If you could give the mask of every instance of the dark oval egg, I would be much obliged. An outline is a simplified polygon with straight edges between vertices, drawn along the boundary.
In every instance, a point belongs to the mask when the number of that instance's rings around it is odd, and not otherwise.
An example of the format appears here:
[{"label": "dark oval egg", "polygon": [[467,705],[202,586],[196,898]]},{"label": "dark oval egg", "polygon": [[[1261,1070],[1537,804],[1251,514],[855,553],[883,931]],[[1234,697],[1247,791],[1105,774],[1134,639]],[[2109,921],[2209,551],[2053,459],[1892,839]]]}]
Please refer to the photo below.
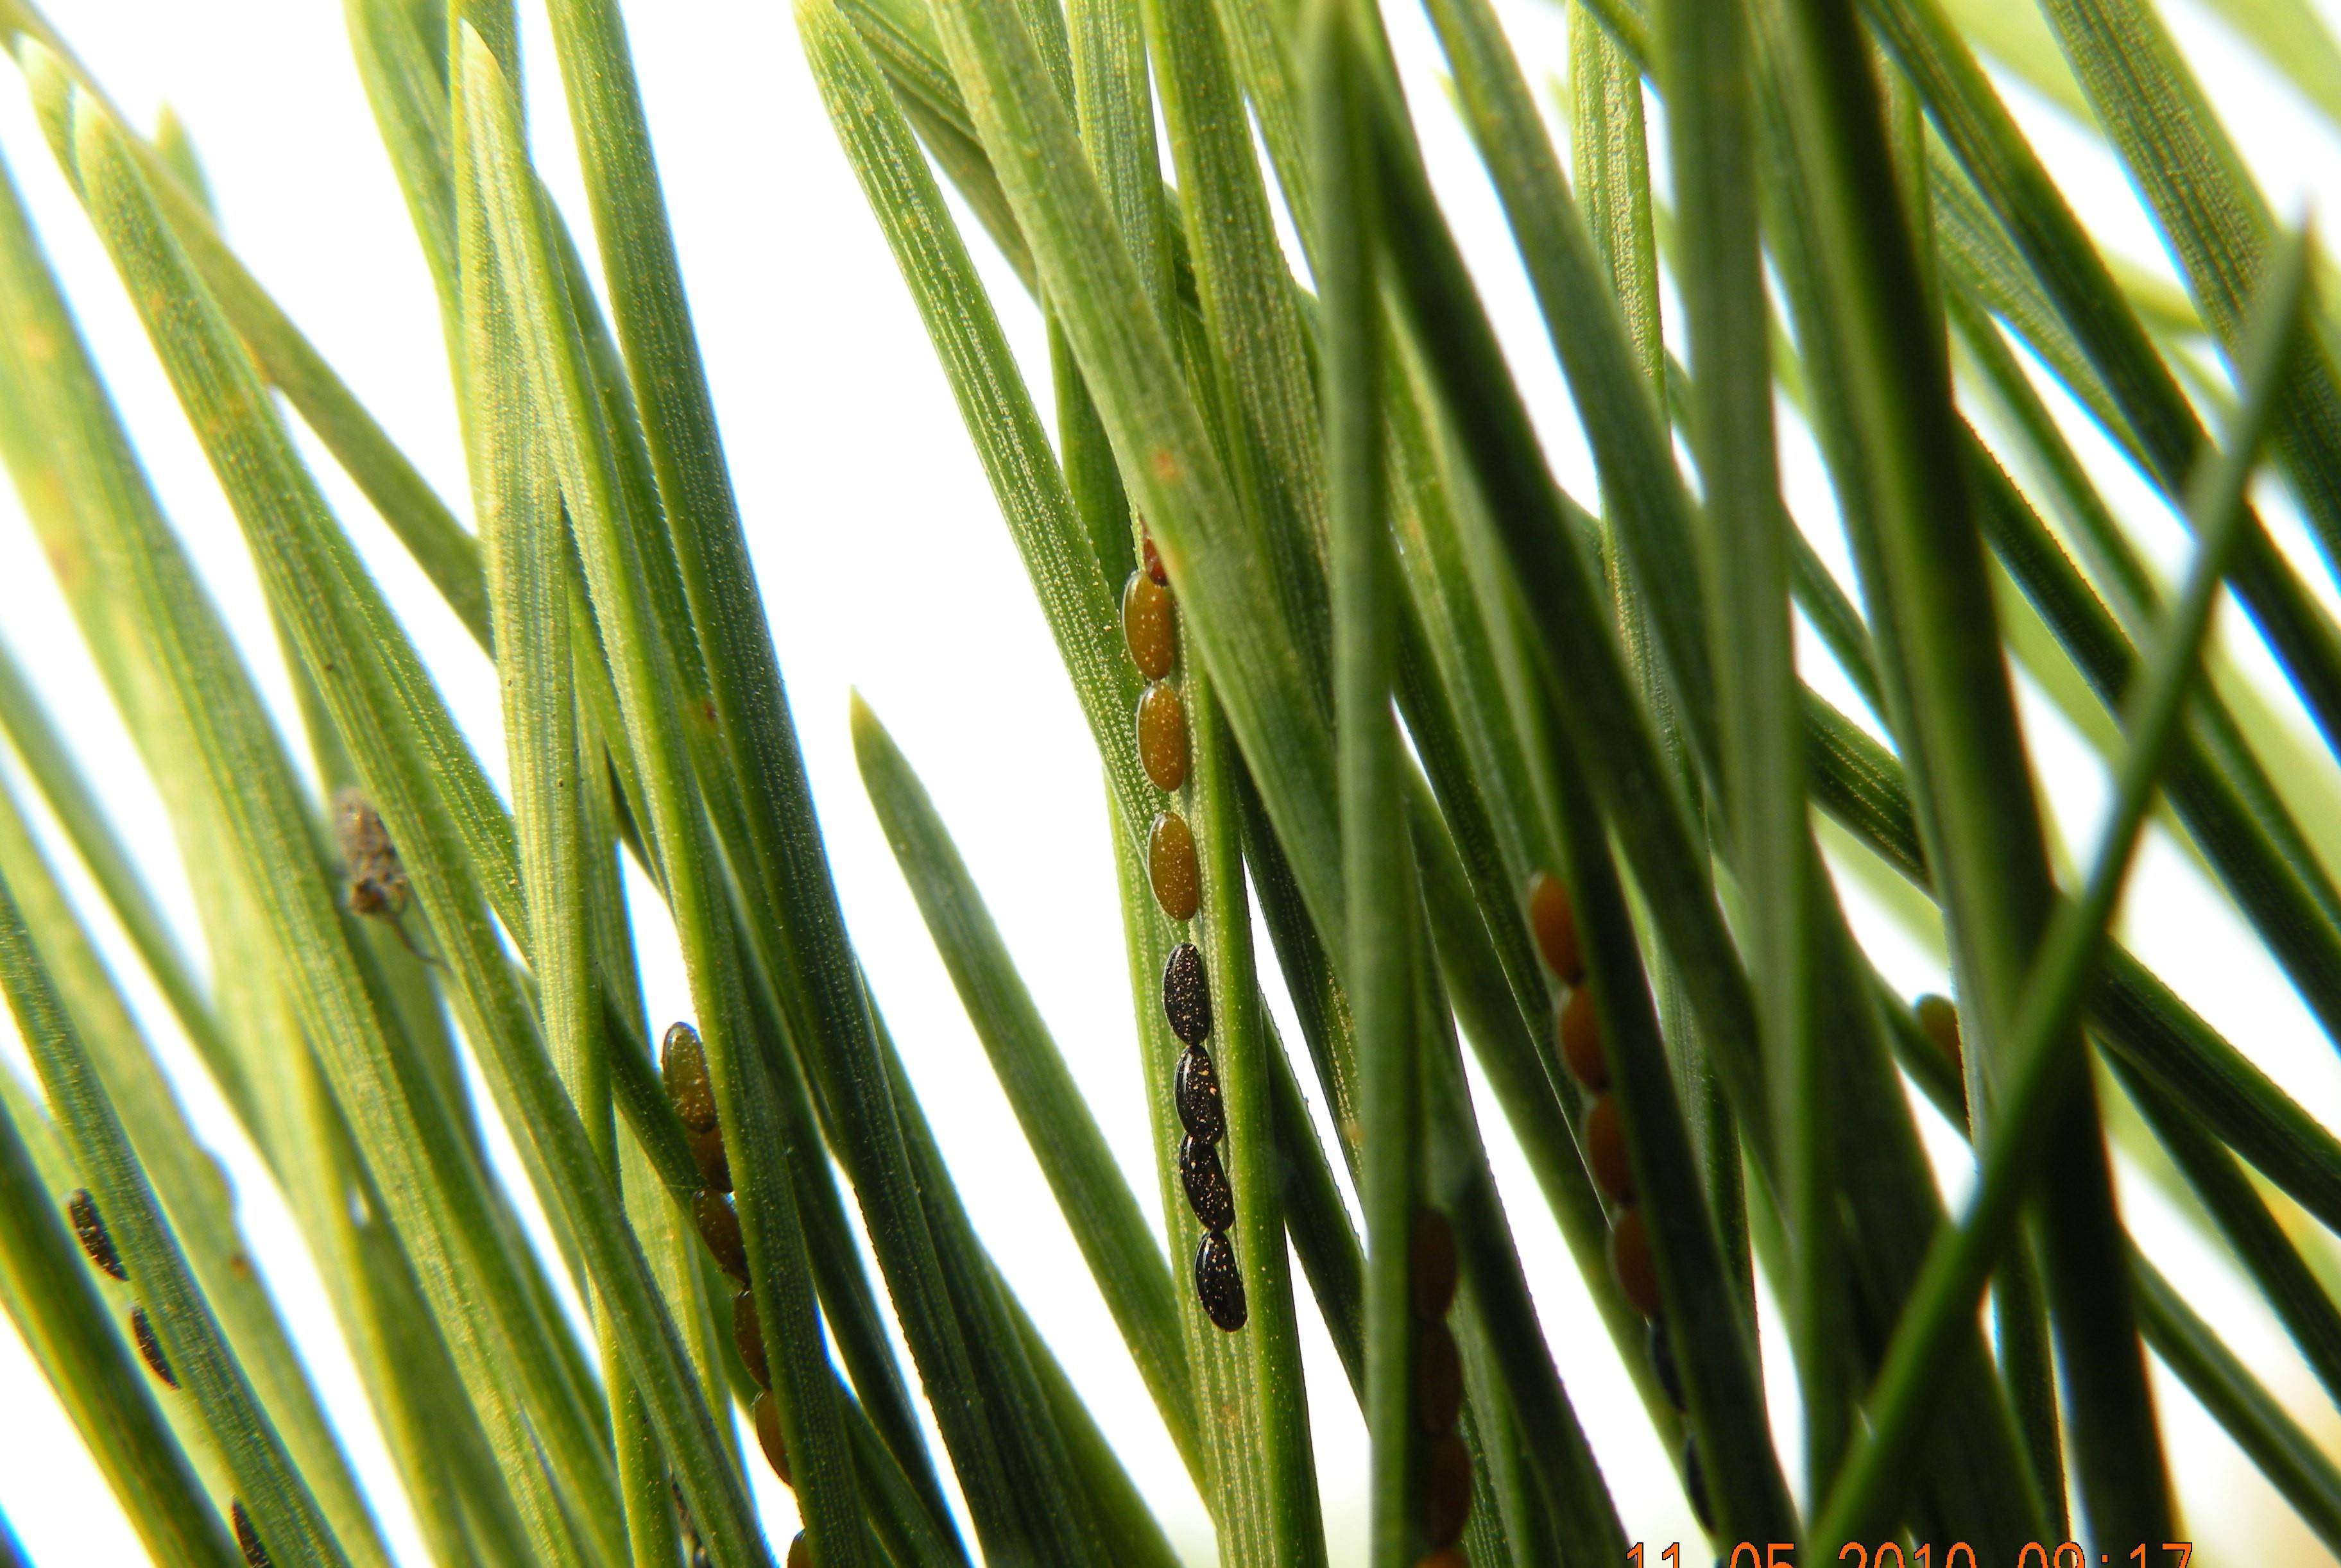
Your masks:
[{"label": "dark oval egg", "polygon": [[1161,994],[1166,1018],[1174,1035],[1186,1046],[1198,1045],[1210,1035],[1212,1025],[1210,998],[1201,955],[1194,944],[1181,942],[1167,957],[1162,973]]},{"label": "dark oval egg", "polygon": [[1151,580],[1160,585],[1167,585],[1167,573],[1156,547],[1141,523],[1141,547],[1144,571]]},{"label": "dark oval egg", "polygon": [[1654,1375],[1669,1402],[1678,1410],[1684,1410],[1687,1405],[1679,1366],[1662,1317],[1653,1316],[1648,1322],[1648,1351]]},{"label": "dark oval egg", "polygon": [[717,1126],[717,1113],[701,1038],[690,1024],[677,1021],[665,1033],[662,1055],[662,1075],[668,1096],[688,1128],[702,1133]]},{"label": "dark oval egg", "polygon": [[1453,1429],[1459,1415],[1463,1395],[1463,1375],[1458,1346],[1444,1320],[1435,1320],[1418,1328],[1412,1337],[1412,1380],[1418,1416],[1424,1429],[1435,1436]]},{"label": "dark oval egg", "polygon": [[1606,1089],[1609,1082],[1609,1071],[1590,987],[1579,983],[1571,989],[1560,1008],[1558,1029],[1563,1061],[1571,1076],[1585,1088],[1595,1091]]},{"label": "dark oval egg", "polygon": [[752,1407],[752,1416],[760,1444],[770,1465],[784,1485],[794,1486],[773,1394],[768,1389],[758,1395]]},{"label": "dark oval egg", "polygon": [[743,1236],[735,1208],[727,1197],[710,1189],[702,1189],[692,1199],[692,1215],[700,1236],[724,1274],[743,1287],[749,1283]]},{"label": "dark oval egg", "polygon": [[1410,1301],[1416,1317],[1427,1321],[1443,1318],[1452,1302],[1458,1281],[1458,1254],[1451,1226],[1442,1211],[1427,1206],[1417,1209],[1411,1223],[1410,1241]]},{"label": "dark oval egg", "polygon": [[1233,1191],[1213,1145],[1190,1134],[1181,1140],[1178,1155],[1179,1168],[1186,1197],[1196,1217],[1207,1231],[1227,1231],[1235,1222]]},{"label": "dark oval egg", "polygon": [[1609,1241],[1609,1256],[1614,1276],[1626,1300],[1636,1311],[1647,1316],[1656,1315],[1661,1305],[1657,1270],[1645,1220],[1637,1206],[1621,1208],[1613,1219]]},{"label": "dark oval egg", "polygon": [[1232,1333],[1243,1328],[1249,1315],[1245,1290],[1234,1247],[1222,1232],[1206,1232],[1198,1245],[1192,1266],[1197,1296],[1207,1316],[1220,1330]]},{"label": "dark oval egg", "polygon": [[1154,786],[1167,793],[1178,791],[1186,780],[1189,755],[1187,723],[1181,701],[1175,689],[1159,680],[1151,683],[1141,696],[1136,715],[1136,734],[1142,767]]},{"label": "dark oval egg", "polygon": [[1450,1547],[1459,1540],[1469,1516],[1471,1499],[1471,1472],[1468,1451],[1459,1437],[1450,1431],[1431,1441],[1427,1464],[1423,1523],[1427,1543],[1436,1550]]},{"label": "dark oval egg", "polygon": [[1583,1119],[1583,1144],[1585,1158],[1597,1188],[1611,1203],[1630,1202],[1635,1195],[1634,1180],[1616,1097],[1605,1093],[1593,1098]]},{"label": "dark oval egg", "polygon": [[129,1322],[134,1342],[148,1369],[168,1387],[176,1390],[180,1384],[164,1354],[150,1317],[143,1306],[134,1305],[130,1310]]},{"label": "dark oval egg", "polygon": [[772,1383],[760,1321],[752,1291],[743,1288],[735,1295],[732,1305],[732,1322],[736,1349],[753,1380],[760,1387],[770,1389]]},{"label": "dark oval egg", "polygon": [[127,1274],[97,1209],[94,1197],[86,1189],[76,1189],[68,1198],[66,1206],[68,1216],[79,1241],[93,1265],[118,1281],[127,1282]]},{"label": "dark oval egg", "polygon": [[247,1568],[273,1568],[272,1559],[262,1543],[246,1510],[240,1500],[232,1500],[230,1510],[232,1525]]},{"label": "dark oval egg", "polygon": [[1177,645],[1172,598],[1169,590],[1142,571],[1132,571],[1126,584],[1120,610],[1126,643],[1134,663],[1145,678],[1153,681],[1168,675],[1174,661]]},{"label": "dark oval egg", "polygon": [[801,1529],[792,1540],[786,1555],[785,1568],[812,1568],[813,1560],[806,1533]]},{"label": "dark oval egg", "polygon": [[1200,869],[1192,832],[1181,815],[1167,810],[1157,814],[1149,831],[1147,856],[1150,887],[1164,914],[1175,921],[1185,921],[1194,917],[1200,903]]},{"label": "dark oval egg", "polygon": [[1469,1559],[1459,1546],[1450,1546],[1419,1559],[1415,1568],[1469,1568]]},{"label": "dark oval egg", "polygon": [[1558,878],[1540,870],[1531,876],[1529,887],[1529,911],[1532,931],[1541,958],[1549,970],[1560,981],[1574,985],[1584,972],[1579,938],[1569,896]]},{"label": "dark oval egg", "polygon": [[1710,1505],[1695,1436],[1686,1435],[1682,1458],[1682,1484],[1688,1500],[1701,1528],[1711,1533],[1713,1526]]},{"label": "dark oval egg", "polygon": [[693,1161],[706,1184],[718,1192],[730,1193],[732,1189],[732,1182],[724,1143],[719,1127],[711,1127],[702,1131],[686,1127],[685,1136]]},{"label": "dark oval egg", "polygon": [[1186,1133],[1212,1144],[1222,1138],[1225,1129],[1224,1107],[1212,1058],[1204,1045],[1190,1045],[1181,1054],[1174,1069],[1174,1106],[1180,1123]]}]

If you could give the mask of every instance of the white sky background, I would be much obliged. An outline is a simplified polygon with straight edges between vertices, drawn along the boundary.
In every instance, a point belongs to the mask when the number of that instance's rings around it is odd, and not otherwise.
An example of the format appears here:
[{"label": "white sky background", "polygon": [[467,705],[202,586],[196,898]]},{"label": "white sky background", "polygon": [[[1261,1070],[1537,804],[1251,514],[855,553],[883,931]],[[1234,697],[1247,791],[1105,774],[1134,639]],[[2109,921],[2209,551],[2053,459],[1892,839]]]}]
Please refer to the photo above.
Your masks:
[{"label": "white sky background", "polygon": [[[1150,1216],[1158,1208],[1140,1083],[1098,768],[1058,660],[898,274],[829,131],[782,4],[666,0],[630,7],[633,42],[730,459],[850,923],[918,1089],[955,1169],[986,1171],[972,1209],[981,1233],[1189,1556],[1210,1561],[1209,1526],[1021,1140],[863,799],[846,733],[847,691],[858,685],[921,771]],[[55,0],[54,21],[143,124],[171,103],[205,160],[230,237],[265,283],[452,504],[469,511],[432,290],[350,60],[337,6],[314,0]],[[15,73],[0,70],[0,147],[26,194],[169,510],[282,713],[290,702],[235,525],[25,107]],[[2341,1069],[2271,964],[2165,841],[2146,851],[2128,935],[2151,963],[2323,1117],[2341,1121]],[[191,945],[199,942],[167,829],[21,516],[0,489],[0,634],[29,668]],[[1636,1538],[1696,1540],[1666,1458],[1650,1437],[1499,1117],[1484,1106],[1494,1156],[1561,1370]],[[84,899],[207,1140],[236,1175],[244,1222],[365,1481],[391,1498],[388,1466],[289,1218],[93,898]],[[137,1563],[136,1541],[10,1328],[0,1328],[0,1505],[40,1564]],[[1589,498],[1589,472],[1494,207],[1432,83],[1413,83],[1433,162],[1567,484]],[[2183,5],[2172,20],[2281,211],[2341,190],[2341,152],[2290,94]],[[2319,1550],[2181,1390],[2159,1380],[2190,1526],[2230,1561],[2306,1562]],[[504,773],[491,670],[364,504],[319,453],[327,491],[410,627],[493,778]],[[2149,1246],[2291,1407],[2328,1440],[2341,1433],[2264,1308],[2133,1182],[2129,1208]],[[1362,1550],[1363,1429],[1320,1330],[1305,1306],[1315,1427],[1336,1562]],[[2117,168],[2049,116],[2028,116],[2088,220],[2147,260],[2153,242]],[[539,164],[584,233],[573,157],[541,18],[529,15],[529,82]],[[2042,719],[2033,736],[2072,842],[2086,847],[2105,793],[2101,769],[2067,729]],[[997,302],[1044,405],[1049,385],[1038,321],[1006,271],[982,253]],[[1889,974],[1913,990],[1940,981],[1925,954],[1857,896],[1856,912]],[[1543,72],[1566,59],[1559,15],[1538,0],[1509,0],[1518,46]],[[662,1017],[686,1009],[671,938],[645,933],[652,1004]],[[1789,442],[1791,495],[1816,523],[1828,520],[1809,446]],[[2183,536],[2125,481],[2165,564],[2183,559]],[[1395,6],[1392,25],[1417,70],[1432,54],[1416,10]],[[410,1520],[387,1505],[384,1523],[403,1562],[423,1562]],[[776,1542],[792,1527],[784,1493],[764,1487]]]}]

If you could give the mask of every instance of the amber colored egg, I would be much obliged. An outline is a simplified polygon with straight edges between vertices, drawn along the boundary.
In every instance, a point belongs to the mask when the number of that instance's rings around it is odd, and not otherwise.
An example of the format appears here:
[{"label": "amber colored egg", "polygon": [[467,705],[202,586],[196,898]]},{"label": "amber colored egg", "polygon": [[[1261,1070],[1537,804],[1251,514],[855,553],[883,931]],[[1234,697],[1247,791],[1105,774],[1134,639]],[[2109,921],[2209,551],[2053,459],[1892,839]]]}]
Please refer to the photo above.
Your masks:
[{"label": "amber colored egg", "polygon": [[1609,1069],[1589,987],[1580,984],[1572,988],[1559,1008],[1558,1030],[1563,1063],[1571,1076],[1585,1088],[1597,1092],[1609,1087]]},{"label": "amber colored egg", "polygon": [[1148,872],[1151,888],[1164,914],[1175,921],[1185,921],[1194,917],[1200,903],[1200,875],[1197,853],[1190,829],[1181,815],[1172,811],[1158,812],[1150,829],[1147,849]]},{"label": "amber colored egg", "polygon": [[1412,1312],[1420,1319],[1430,1321],[1443,1318],[1452,1303],[1458,1280],[1458,1254],[1451,1226],[1442,1212],[1431,1206],[1418,1207],[1412,1220],[1410,1240],[1410,1299]]},{"label": "amber colored egg", "polygon": [[1411,1350],[1411,1377],[1418,1417],[1425,1430],[1436,1436],[1453,1428],[1459,1417],[1464,1393],[1462,1366],[1456,1341],[1443,1320],[1436,1320],[1416,1329]]},{"label": "amber colored egg", "polygon": [[793,1486],[792,1476],[781,1428],[774,1397],[769,1389],[758,1395],[752,1407],[752,1417],[760,1444],[772,1470],[785,1485]]},{"label": "amber colored egg", "polygon": [[702,1189],[692,1197],[692,1215],[700,1236],[723,1273],[742,1287],[749,1284],[743,1236],[735,1208],[727,1197],[710,1189]]},{"label": "amber colored egg", "polygon": [[1148,680],[1159,680],[1168,675],[1175,660],[1178,640],[1171,591],[1142,571],[1132,571],[1126,583],[1120,610],[1126,643],[1134,663]]},{"label": "amber colored egg", "polygon": [[753,1381],[761,1387],[770,1389],[772,1383],[760,1321],[752,1291],[743,1288],[735,1295],[732,1305],[732,1323],[736,1347]]},{"label": "amber colored egg", "polygon": [[1963,1041],[1960,1017],[1956,1005],[1948,998],[1937,993],[1918,997],[1915,1004],[1917,1018],[1923,1031],[1954,1065],[1963,1070]]},{"label": "amber colored egg", "polygon": [[1167,573],[1157,549],[1150,535],[1144,532],[1141,525],[1141,551],[1144,572],[1157,585],[1167,585]]},{"label": "amber colored egg", "polygon": [[666,1031],[662,1052],[662,1075],[668,1097],[689,1129],[704,1132],[717,1126],[717,1113],[702,1041],[689,1024],[678,1021]]},{"label": "amber colored egg", "polygon": [[1633,1176],[1621,1119],[1614,1095],[1596,1096],[1585,1113],[1583,1124],[1583,1152],[1595,1184],[1604,1197],[1615,1204],[1629,1203],[1635,1195]]},{"label": "amber colored egg", "polygon": [[1459,1538],[1469,1516],[1471,1498],[1471,1475],[1469,1454],[1459,1437],[1450,1431],[1431,1442],[1427,1465],[1423,1523],[1428,1543],[1437,1550],[1452,1546]]},{"label": "amber colored egg", "polygon": [[1565,888],[1557,878],[1539,870],[1531,876],[1529,886],[1529,912],[1532,932],[1544,964],[1559,980],[1572,985],[1581,978],[1584,969],[1580,943],[1572,908]]},{"label": "amber colored egg", "polygon": [[1609,1241],[1609,1256],[1614,1277],[1629,1305],[1647,1317],[1658,1314],[1661,1305],[1657,1270],[1645,1220],[1637,1206],[1621,1209],[1613,1219]]},{"label": "amber colored egg", "polygon": [[1459,1545],[1447,1548],[1419,1559],[1415,1568],[1468,1568],[1468,1558]]},{"label": "amber colored egg", "polygon": [[785,1568],[811,1568],[813,1561],[806,1533],[800,1530],[792,1540],[786,1556]]},{"label": "amber colored egg", "polygon": [[1166,793],[1177,791],[1186,782],[1189,757],[1188,731],[1183,705],[1175,689],[1158,680],[1146,688],[1139,702],[1136,717],[1137,739],[1142,767],[1152,783]]}]

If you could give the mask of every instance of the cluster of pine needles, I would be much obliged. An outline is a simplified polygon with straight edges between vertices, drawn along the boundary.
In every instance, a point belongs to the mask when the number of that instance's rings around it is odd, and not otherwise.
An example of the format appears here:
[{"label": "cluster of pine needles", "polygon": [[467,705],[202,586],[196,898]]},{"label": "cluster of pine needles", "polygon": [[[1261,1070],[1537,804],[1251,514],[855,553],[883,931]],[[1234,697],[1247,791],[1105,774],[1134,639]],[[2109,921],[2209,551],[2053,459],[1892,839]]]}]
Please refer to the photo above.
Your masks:
[{"label": "cluster of pine needles", "polygon": [[[1365,1524],[1373,1568],[1617,1568],[1634,1547],[1568,1383],[1593,1356],[1620,1359],[1706,1532],[1669,1561],[2186,1564],[2150,1357],[2209,1413],[2315,1538],[2341,1552],[2341,1473],[2297,1398],[2341,1399],[2341,1141],[2107,932],[2141,834],[2158,822],[2336,1044],[2341,1017],[2341,337],[2314,240],[2285,230],[2149,0],[1568,0],[1568,79],[1542,104],[1489,0],[1424,0],[1438,59],[1400,62],[1370,0],[796,0],[811,73],[951,387],[1103,765],[1160,1210],[1131,1191],[919,779],[872,712],[852,714],[865,789],[1008,1100],[1231,1568],[1309,1568],[1329,1558],[1300,1326],[1321,1319],[1370,1437]],[[970,1223],[985,1173],[947,1169],[846,929],[743,534],[617,0],[546,0],[563,101],[523,108],[513,0],[344,0],[350,44],[435,287],[471,493],[439,496],[236,256],[183,133],[135,130],[27,0],[0,0],[0,24],[42,128],[230,502],[270,618],[231,635],[142,466],[11,181],[0,178],[0,456],[178,844],[210,966],[197,966],[18,666],[0,658],[0,979],[33,1074],[0,1067],[0,1300],[157,1563],[384,1568],[384,1533],[148,1035],[178,1030],[267,1166],[318,1269],[429,1559],[443,1567],[1171,1568],[1171,1543]],[[1459,118],[1501,211],[1592,463],[1595,494],[1563,490],[1426,167],[1418,126]],[[500,796],[294,441],[296,420],[360,491],[495,666],[509,789]],[[2131,1238],[2117,1159],[2266,1304],[2307,1373],[2277,1398]],[[2102,250],[2019,129],[2003,91],[2045,98],[2127,173],[2178,281]],[[2017,666],[2103,759],[2111,790],[2093,846],[2061,876],[2015,694]],[[2329,128],[2341,124],[2341,55],[2304,0],[2207,0]],[[1558,1226],[1611,1343],[1561,1343],[1540,1325],[1513,1225]],[[1950,998],[1890,987],[1847,918],[1848,886],[1945,960]],[[646,1015],[626,868],[672,918],[692,1017]],[[2171,581],[2098,484],[2111,461],[2192,538]],[[168,1018],[135,1015],[57,869],[68,856]],[[2289,689],[2256,688],[2208,631],[2225,588]],[[566,122],[587,200],[573,233],[531,161]],[[551,1236],[539,1248],[484,1151],[488,1117],[507,1128]],[[1792,511],[1780,472],[1787,426],[1816,445],[1829,493]],[[769,1538],[746,1479],[766,1462],[793,1488],[802,1533]],[[273,640],[299,706],[280,727],[246,663]],[[1954,1205],[1922,1140],[1932,1118],[1972,1145]],[[1499,1193],[1481,1120],[1500,1116],[1531,1186]],[[1019,363],[998,313],[1039,309],[1048,363]]]}]

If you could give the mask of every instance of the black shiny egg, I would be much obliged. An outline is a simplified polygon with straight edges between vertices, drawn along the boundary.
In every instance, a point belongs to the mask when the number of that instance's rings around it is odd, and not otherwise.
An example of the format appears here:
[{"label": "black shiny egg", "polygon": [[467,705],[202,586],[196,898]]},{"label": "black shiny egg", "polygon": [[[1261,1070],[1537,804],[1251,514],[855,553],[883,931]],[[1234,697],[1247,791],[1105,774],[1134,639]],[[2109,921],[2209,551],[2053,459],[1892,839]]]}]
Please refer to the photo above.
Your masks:
[{"label": "black shiny egg", "polygon": [[1188,1047],[1181,1054],[1174,1070],[1174,1105],[1180,1125],[1188,1134],[1207,1143],[1217,1143],[1225,1133],[1225,1113],[1214,1064],[1207,1048],[1200,1044]]},{"label": "black shiny egg", "polygon": [[1249,1317],[1244,1285],[1233,1246],[1223,1232],[1206,1232],[1198,1245],[1193,1265],[1194,1282],[1199,1300],[1210,1322],[1225,1332],[1240,1330]]},{"label": "black shiny egg", "polygon": [[1169,1026],[1183,1045],[1195,1046],[1206,1038],[1211,1031],[1212,1020],[1209,987],[1201,955],[1193,943],[1182,942],[1172,949],[1166,959],[1161,978],[1162,1003]]},{"label": "black shiny egg", "polygon": [[1231,1186],[1213,1145],[1190,1134],[1182,1139],[1177,1158],[1185,1196],[1196,1217],[1207,1231],[1225,1231],[1231,1227],[1235,1220],[1235,1207]]}]

